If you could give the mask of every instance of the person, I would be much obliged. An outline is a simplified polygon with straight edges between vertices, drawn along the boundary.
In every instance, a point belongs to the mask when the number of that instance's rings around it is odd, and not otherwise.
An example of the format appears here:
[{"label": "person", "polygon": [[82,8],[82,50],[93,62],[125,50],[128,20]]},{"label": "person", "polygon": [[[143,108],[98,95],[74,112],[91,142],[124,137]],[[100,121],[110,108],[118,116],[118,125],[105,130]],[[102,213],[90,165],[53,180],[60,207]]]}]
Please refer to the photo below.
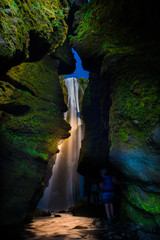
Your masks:
[{"label": "person", "polygon": [[111,221],[114,216],[114,208],[113,204],[114,196],[114,177],[110,175],[107,169],[102,169],[100,172],[101,178],[102,180],[100,182],[101,194],[101,198],[103,205],[104,203],[106,214],[109,222],[110,221]]}]

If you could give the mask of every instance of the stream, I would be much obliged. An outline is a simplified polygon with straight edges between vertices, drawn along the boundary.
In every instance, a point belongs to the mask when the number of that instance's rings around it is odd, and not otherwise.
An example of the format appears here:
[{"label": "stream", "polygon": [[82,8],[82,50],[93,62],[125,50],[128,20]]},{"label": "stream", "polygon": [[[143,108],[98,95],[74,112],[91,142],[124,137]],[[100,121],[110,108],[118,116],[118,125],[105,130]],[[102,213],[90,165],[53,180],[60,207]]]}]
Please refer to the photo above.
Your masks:
[{"label": "stream", "polygon": [[50,240],[54,239],[61,240],[82,239],[94,240],[103,239],[103,237],[100,232],[96,226],[98,225],[94,223],[98,220],[93,218],[74,216],[70,214],[56,214],[58,215],[53,215],[50,217],[42,217],[33,219],[32,222],[26,225],[24,231],[21,232],[21,239],[28,240]]}]

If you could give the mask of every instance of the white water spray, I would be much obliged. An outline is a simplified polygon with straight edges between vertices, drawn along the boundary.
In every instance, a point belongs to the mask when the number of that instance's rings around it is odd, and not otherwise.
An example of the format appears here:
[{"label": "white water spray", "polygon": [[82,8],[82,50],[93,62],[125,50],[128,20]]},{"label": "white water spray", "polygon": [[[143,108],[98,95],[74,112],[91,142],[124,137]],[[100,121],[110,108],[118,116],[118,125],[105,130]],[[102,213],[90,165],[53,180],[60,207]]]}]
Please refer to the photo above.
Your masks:
[{"label": "white water spray", "polygon": [[83,179],[77,172],[77,167],[82,137],[82,122],[80,118],[79,96],[83,93],[82,87],[78,83],[76,78],[69,78],[65,80],[68,91],[68,111],[64,114],[64,118],[70,123],[71,127],[71,136],[63,141],[59,148],[60,152],[57,155],[56,162],[53,168],[52,176],[50,179],[49,184],[44,193],[43,197],[37,206],[43,209],[54,210],[65,210],[67,209],[83,196]]}]

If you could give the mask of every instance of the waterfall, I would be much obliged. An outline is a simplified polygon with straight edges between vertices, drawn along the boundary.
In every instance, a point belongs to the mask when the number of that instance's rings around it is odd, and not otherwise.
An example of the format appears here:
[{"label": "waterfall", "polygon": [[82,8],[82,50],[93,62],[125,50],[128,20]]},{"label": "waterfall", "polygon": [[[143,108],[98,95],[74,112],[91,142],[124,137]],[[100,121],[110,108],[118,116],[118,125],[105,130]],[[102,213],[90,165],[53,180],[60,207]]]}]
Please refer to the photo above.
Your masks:
[{"label": "waterfall", "polygon": [[71,130],[70,132],[71,136],[67,139],[65,139],[59,147],[60,152],[57,155],[55,165],[53,166],[52,175],[50,179],[49,184],[45,191],[43,196],[38,205],[39,208],[51,210],[67,210],[71,206],[78,200],[83,196],[83,177],[77,173],[77,167],[82,137],[82,122],[80,117],[80,113],[79,100],[80,94],[83,94],[83,90],[76,78],[66,78],[65,81],[68,91],[68,111],[64,115],[65,120],[69,122],[71,126]]}]

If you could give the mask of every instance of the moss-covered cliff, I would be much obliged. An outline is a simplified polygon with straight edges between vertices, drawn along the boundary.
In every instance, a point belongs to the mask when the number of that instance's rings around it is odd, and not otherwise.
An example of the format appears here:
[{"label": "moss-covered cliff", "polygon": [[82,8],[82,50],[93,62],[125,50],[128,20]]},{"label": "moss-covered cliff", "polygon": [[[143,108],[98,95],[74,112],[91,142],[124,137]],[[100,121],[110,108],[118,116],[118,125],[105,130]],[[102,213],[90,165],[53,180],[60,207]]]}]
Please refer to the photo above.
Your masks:
[{"label": "moss-covered cliff", "polygon": [[58,141],[69,136],[70,126],[63,120],[63,112],[67,111],[59,81],[59,74],[68,74],[73,72],[75,67],[75,62],[70,48],[66,39],[68,27],[66,23],[69,10],[69,1],[64,0],[58,1],[40,1],[28,0],[26,1],[1,1],[0,6],[0,59],[1,63],[0,76],[0,135],[1,143],[0,164],[1,200],[1,217],[0,226],[10,226],[19,225],[31,218],[34,210],[43,192],[46,182],[44,182],[46,175],[48,161],[53,164],[52,158],[58,152]]},{"label": "moss-covered cliff", "polygon": [[[160,108],[159,93],[160,89],[159,72],[160,66],[159,57],[160,53],[159,36],[159,15],[157,6],[149,1],[134,1],[130,0],[112,1],[92,0],[79,11],[75,15],[75,20],[73,26],[75,30],[73,35],[70,37],[72,45],[82,58],[84,68],[90,71],[90,82],[84,98],[83,110],[86,124],[86,133],[83,141],[79,166],[79,171],[82,173],[89,171],[96,161],[100,163],[106,161],[106,165],[111,162],[114,168],[119,172],[119,176],[128,184],[128,188],[122,188],[123,194],[122,214],[124,219],[129,219],[145,228],[156,228],[159,224],[160,214],[159,207],[159,194],[160,188],[159,184],[160,176],[159,171],[160,167],[159,160],[160,138],[159,140],[160,124]],[[156,210],[154,212],[152,208],[153,203]],[[103,157],[98,157],[97,151]],[[105,135],[99,135],[105,131]],[[86,164],[89,158],[89,165]]]},{"label": "moss-covered cliff", "polygon": [[23,63],[10,69],[6,76],[1,77],[2,94],[1,98],[4,103],[0,105],[1,111],[1,183],[3,183],[3,209],[1,212],[2,220],[7,224],[22,223],[26,217],[35,207],[44,187],[43,179],[45,176],[47,164],[48,160],[58,151],[57,144],[60,139],[65,138],[69,136],[68,131],[70,128],[63,119],[63,112],[67,109],[63,101],[63,97],[60,86],[57,70],[56,61],[51,59],[49,56],[40,61],[35,63]]},{"label": "moss-covered cliff", "polygon": [[69,10],[69,3],[65,0],[57,0],[53,1],[49,0],[48,1],[44,0],[29,0],[25,1],[13,0],[2,0],[0,3],[0,60],[2,63],[1,67],[2,67],[1,71],[9,67],[10,65],[15,64],[28,59],[33,60],[39,59],[43,56],[48,52],[53,52],[57,46],[61,46],[66,38],[68,27],[65,20],[67,19]]}]

